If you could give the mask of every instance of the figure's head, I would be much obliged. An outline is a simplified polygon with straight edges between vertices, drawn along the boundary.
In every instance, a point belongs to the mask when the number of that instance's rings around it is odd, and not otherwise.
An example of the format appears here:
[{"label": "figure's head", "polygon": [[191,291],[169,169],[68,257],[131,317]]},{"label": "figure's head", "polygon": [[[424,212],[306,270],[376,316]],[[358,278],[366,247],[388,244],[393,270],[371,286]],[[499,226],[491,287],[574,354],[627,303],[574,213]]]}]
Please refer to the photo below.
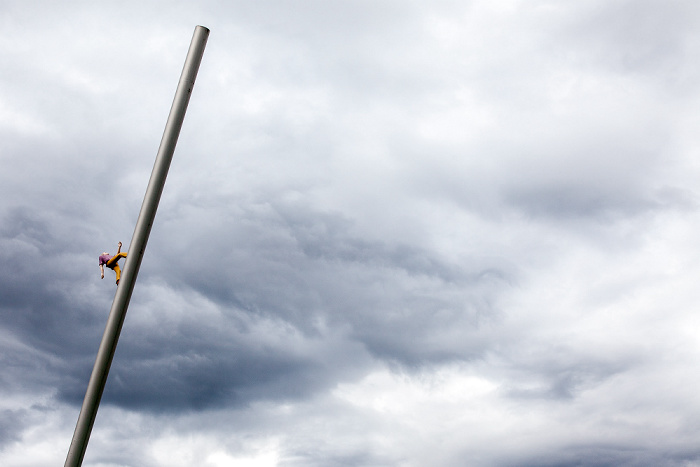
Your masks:
[{"label": "figure's head", "polygon": [[107,255],[108,253],[107,252],[103,252],[102,255]]}]

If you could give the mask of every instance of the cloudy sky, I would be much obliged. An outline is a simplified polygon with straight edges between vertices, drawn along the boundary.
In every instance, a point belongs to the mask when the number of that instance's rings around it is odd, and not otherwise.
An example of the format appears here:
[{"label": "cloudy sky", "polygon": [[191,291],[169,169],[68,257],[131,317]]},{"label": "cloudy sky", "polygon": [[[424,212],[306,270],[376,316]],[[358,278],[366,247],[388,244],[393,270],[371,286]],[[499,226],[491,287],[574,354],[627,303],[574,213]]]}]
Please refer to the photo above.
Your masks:
[{"label": "cloudy sky", "polygon": [[63,465],[116,287],[112,270],[100,281],[98,254],[129,243],[194,27],[203,24],[211,33],[83,465],[87,466],[320,467],[351,466],[700,466],[700,371],[700,59],[700,4],[693,0],[635,0],[215,1],[31,2],[3,0],[0,11],[0,466],[17,467]]}]

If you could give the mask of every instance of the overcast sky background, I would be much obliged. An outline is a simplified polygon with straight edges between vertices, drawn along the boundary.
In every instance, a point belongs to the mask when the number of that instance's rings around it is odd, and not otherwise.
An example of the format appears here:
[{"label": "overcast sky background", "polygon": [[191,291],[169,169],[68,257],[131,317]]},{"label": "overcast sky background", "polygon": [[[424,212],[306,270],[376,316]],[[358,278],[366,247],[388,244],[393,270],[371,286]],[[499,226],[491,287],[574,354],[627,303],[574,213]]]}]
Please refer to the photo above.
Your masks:
[{"label": "overcast sky background", "polygon": [[63,465],[116,287],[112,270],[100,281],[97,255],[129,243],[194,27],[203,24],[211,33],[83,466],[327,467],[344,466],[700,466],[700,315],[700,59],[700,3],[693,0],[255,1],[4,2],[0,4],[0,464],[6,467]]}]

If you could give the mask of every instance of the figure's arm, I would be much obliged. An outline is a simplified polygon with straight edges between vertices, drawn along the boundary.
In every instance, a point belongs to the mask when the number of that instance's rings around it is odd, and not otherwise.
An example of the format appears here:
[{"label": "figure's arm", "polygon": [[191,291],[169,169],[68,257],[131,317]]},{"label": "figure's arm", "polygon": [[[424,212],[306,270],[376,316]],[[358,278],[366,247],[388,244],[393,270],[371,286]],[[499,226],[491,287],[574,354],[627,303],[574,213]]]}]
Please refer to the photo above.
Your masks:
[{"label": "figure's arm", "polygon": [[121,252],[122,242],[119,242],[118,245],[117,255]]},{"label": "figure's arm", "polygon": [[101,279],[104,279],[104,267],[101,263],[99,266],[100,267],[101,275]]}]

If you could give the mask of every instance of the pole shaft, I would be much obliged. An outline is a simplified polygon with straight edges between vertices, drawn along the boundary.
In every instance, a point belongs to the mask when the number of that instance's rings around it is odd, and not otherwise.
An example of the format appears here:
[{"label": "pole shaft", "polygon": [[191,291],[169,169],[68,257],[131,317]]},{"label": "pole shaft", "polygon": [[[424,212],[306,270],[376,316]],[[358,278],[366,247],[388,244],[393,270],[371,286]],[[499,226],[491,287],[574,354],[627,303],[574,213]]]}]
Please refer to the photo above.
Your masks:
[{"label": "pole shaft", "polygon": [[81,467],[107,378],[132,293],[170,165],[208,37],[210,30],[201,26],[196,26],[173,102],[131,242],[123,273],[118,286],[90,379],[64,467]]}]

